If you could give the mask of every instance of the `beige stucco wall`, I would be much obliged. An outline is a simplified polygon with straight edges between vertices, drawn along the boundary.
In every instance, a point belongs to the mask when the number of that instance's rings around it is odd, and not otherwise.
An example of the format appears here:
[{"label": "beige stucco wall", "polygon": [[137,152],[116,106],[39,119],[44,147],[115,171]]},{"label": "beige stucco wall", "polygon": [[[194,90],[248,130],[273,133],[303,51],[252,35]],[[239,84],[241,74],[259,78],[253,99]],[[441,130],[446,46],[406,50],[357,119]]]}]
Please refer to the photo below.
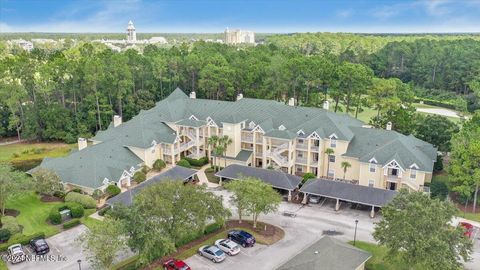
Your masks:
[{"label": "beige stucco wall", "polygon": [[[254,165],[252,161],[252,155],[246,162],[230,159],[226,159],[226,166],[228,166],[234,164],[243,165],[245,166],[249,164],[252,164],[252,166]],[[216,158],[216,165],[221,167],[225,167],[225,159],[223,158]]]},{"label": "beige stucco wall", "polygon": [[145,148],[131,147],[127,147],[144,162],[144,164],[148,166],[148,167],[152,167],[153,163],[158,159],[162,159],[162,150],[159,143],[153,147],[148,148],[144,149]]},{"label": "beige stucco wall", "polygon": [[230,144],[227,148],[227,150],[226,155],[230,157],[234,157],[240,152],[241,148],[241,125],[240,123],[236,124],[223,123],[223,136],[227,135],[231,140],[232,138],[232,144]]}]

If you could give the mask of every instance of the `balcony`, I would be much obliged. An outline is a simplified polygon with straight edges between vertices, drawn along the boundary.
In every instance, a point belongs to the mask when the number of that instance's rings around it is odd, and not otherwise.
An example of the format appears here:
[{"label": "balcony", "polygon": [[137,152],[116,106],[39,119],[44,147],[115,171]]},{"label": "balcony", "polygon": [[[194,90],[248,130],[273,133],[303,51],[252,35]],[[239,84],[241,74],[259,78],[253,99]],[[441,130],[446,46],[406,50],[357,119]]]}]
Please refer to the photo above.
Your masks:
[{"label": "balcony", "polygon": [[193,152],[186,157],[188,157],[193,159],[197,159],[201,158],[205,156],[205,152],[203,151],[199,151],[199,152],[198,156],[197,153],[194,149]]},{"label": "balcony", "polygon": [[308,148],[308,144],[297,144],[296,147],[297,150],[305,150],[305,152]]},{"label": "balcony", "polygon": [[296,163],[299,164],[305,164],[306,166],[307,162],[307,159],[303,157],[297,157],[296,159]]},{"label": "balcony", "polygon": [[312,145],[310,149],[311,149],[312,152],[319,152],[319,146],[317,145],[318,146]]},{"label": "balcony", "polygon": [[254,143],[253,142],[253,135],[242,135],[241,137],[241,141],[244,142]]},{"label": "balcony", "polygon": [[257,135],[255,139],[255,142],[258,144],[262,144],[263,142],[263,138],[259,135]]}]

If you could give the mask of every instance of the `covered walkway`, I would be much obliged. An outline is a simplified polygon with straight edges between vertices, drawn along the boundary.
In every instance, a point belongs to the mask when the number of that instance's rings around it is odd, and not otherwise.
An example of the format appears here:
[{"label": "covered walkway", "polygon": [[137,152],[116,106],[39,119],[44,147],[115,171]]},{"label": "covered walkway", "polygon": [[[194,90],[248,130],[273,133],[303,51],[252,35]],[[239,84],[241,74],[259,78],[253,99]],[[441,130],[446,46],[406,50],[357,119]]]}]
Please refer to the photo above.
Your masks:
[{"label": "covered walkway", "polygon": [[304,197],[302,203],[306,204],[307,202],[308,195],[314,195],[334,199],[336,200],[335,210],[338,211],[340,207],[340,201],[344,201],[354,203],[371,206],[371,211],[370,216],[374,218],[375,211],[375,207],[381,208],[393,200],[397,193],[396,191],[376,188],[341,182],[329,180],[317,179],[313,179],[308,181],[301,187],[300,192],[304,193]]}]

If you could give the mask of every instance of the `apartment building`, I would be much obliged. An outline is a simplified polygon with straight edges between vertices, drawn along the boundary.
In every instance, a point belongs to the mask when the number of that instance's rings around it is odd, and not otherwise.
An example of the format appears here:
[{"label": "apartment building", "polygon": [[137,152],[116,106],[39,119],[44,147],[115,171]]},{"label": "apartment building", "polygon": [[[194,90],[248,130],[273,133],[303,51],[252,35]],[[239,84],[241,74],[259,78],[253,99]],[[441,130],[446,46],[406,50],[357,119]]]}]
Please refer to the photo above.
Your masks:
[{"label": "apartment building", "polygon": [[227,28],[224,32],[224,42],[227,44],[238,44],[242,43],[255,44],[255,33],[252,31],[241,30],[239,29],[234,30],[230,30]]},{"label": "apartment building", "polygon": [[[89,140],[90,146],[85,139],[79,138],[79,150],[66,157],[44,160],[40,166],[55,170],[65,183],[92,189],[105,188],[108,184],[129,185],[134,171],[144,165],[151,166],[159,158],[172,165],[185,156],[196,158],[211,155],[212,150],[207,141],[212,135],[227,136],[232,140],[225,154],[217,157],[216,162],[221,166],[236,164],[281,170],[287,173],[300,175],[309,172],[320,178],[330,178],[373,187],[395,190],[404,187],[414,190],[422,190],[425,183],[431,180],[433,167],[437,152],[433,146],[412,136],[406,136],[391,130],[365,128],[363,122],[344,114],[336,114],[323,109],[295,106],[293,99],[286,104],[275,101],[245,98],[240,94],[235,102],[229,101],[198,99],[193,91],[189,97],[179,88],[151,109],[142,112],[124,124],[119,116],[115,116],[109,127]],[[345,170],[341,164],[345,161],[351,165]]]}]

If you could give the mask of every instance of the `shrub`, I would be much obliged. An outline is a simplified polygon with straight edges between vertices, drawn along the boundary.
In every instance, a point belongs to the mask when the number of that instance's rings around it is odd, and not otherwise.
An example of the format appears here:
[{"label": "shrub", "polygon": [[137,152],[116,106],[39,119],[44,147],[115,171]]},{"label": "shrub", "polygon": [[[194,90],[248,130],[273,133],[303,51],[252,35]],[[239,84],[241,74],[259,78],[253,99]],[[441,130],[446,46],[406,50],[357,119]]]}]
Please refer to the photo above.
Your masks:
[{"label": "shrub", "polygon": [[91,209],[96,208],[96,200],[91,197],[92,196],[80,194],[75,192],[69,192],[65,197],[65,202],[76,202],[80,204],[85,208],[87,209]]},{"label": "shrub", "polygon": [[98,213],[99,216],[104,216],[107,212],[111,210],[111,206],[108,205],[104,207],[99,210]]},{"label": "shrub", "polygon": [[142,171],[139,171],[135,172],[135,173],[133,177],[134,181],[137,181],[135,182],[140,183],[146,180],[146,174]]},{"label": "shrub", "polygon": [[68,221],[63,224],[63,228],[66,229],[68,229],[76,226],[80,224],[80,220],[78,219],[73,219],[69,221]]},{"label": "shrub", "polygon": [[150,170],[150,168],[148,166],[144,165],[143,167],[142,165],[141,171],[145,174],[147,174]]},{"label": "shrub", "polygon": [[194,159],[186,157],[184,159],[192,166],[200,167],[206,165],[208,162],[209,161],[207,157],[203,157],[199,159]]},{"label": "shrub", "polygon": [[440,155],[438,155],[435,164],[434,162],[434,166],[433,170],[434,172],[438,172],[442,171],[444,167],[443,164],[443,157]]},{"label": "shrub", "polygon": [[2,219],[2,225],[3,223],[2,229],[6,229],[7,230],[13,235],[21,232],[22,229],[18,222],[16,218],[11,216],[4,216]]},{"label": "shrub", "polygon": [[157,171],[160,171],[166,167],[166,166],[165,162],[161,159],[157,159],[153,164],[153,169]]},{"label": "shrub", "polygon": [[208,173],[213,173],[214,171],[214,169],[212,168],[209,168],[205,169],[205,172]]},{"label": "shrub", "polygon": [[70,191],[73,192],[74,192],[78,193],[83,194],[82,190],[79,188],[74,188]]},{"label": "shrub", "polygon": [[20,155],[18,153],[14,153],[12,154],[13,158],[18,158]]},{"label": "shrub", "polygon": [[306,173],[303,175],[302,184],[306,182],[307,180],[311,179],[316,178],[316,175],[310,172]]},{"label": "shrub", "polygon": [[213,232],[215,232],[219,230],[223,227],[223,224],[215,222],[215,223],[210,224],[206,226],[204,230],[204,234],[209,234]]},{"label": "shrub", "polygon": [[433,181],[430,185],[430,190],[432,199],[433,198],[437,198],[441,200],[445,200],[448,194],[448,188],[446,184],[444,182],[440,181]]},{"label": "shrub", "polygon": [[63,199],[65,197],[66,193],[62,191],[54,191],[53,196],[59,198]]},{"label": "shrub", "polygon": [[62,218],[60,212],[58,212],[62,210],[58,210],[61,208],[54,207],[50,212],[48,218],[48,219],[52,224],[57,225],[61,223],[62,222]]},{"label": "shrub", "polygon": [[186,160],[184,159],[182,159],[176,163],[179,167],[180,166],[184,167],[189,168],[191,167],[190,163]]},{"label": "shrub", "polygon": [[0,229],[0,242],[5,242],[9,240],[12,234],[8,229],[4,228]]},{"label": "shrub", "polygon": [[108,197],[112,197],[117,195],[120,194],[121,190],[118,186],[114,185],[109,185],[106,189],[106,193],[108,193]]},{"label": "shrub", "polygon": [[67,208],[71,211],[71,214],[72,218],[81,218],[84,214],[84,209],[82,205],[76,202],[69,202],[66,204]]},{"label": "shrub", "polygon": [[45,233],[41,232],[30,235],[28,235],[18,234],[13,236],[9,239],[7,243],[0,244],[0,251],[6,251],[9,246],[15,244],[29,245],[30,240],[40,238],[45,238]]}]

